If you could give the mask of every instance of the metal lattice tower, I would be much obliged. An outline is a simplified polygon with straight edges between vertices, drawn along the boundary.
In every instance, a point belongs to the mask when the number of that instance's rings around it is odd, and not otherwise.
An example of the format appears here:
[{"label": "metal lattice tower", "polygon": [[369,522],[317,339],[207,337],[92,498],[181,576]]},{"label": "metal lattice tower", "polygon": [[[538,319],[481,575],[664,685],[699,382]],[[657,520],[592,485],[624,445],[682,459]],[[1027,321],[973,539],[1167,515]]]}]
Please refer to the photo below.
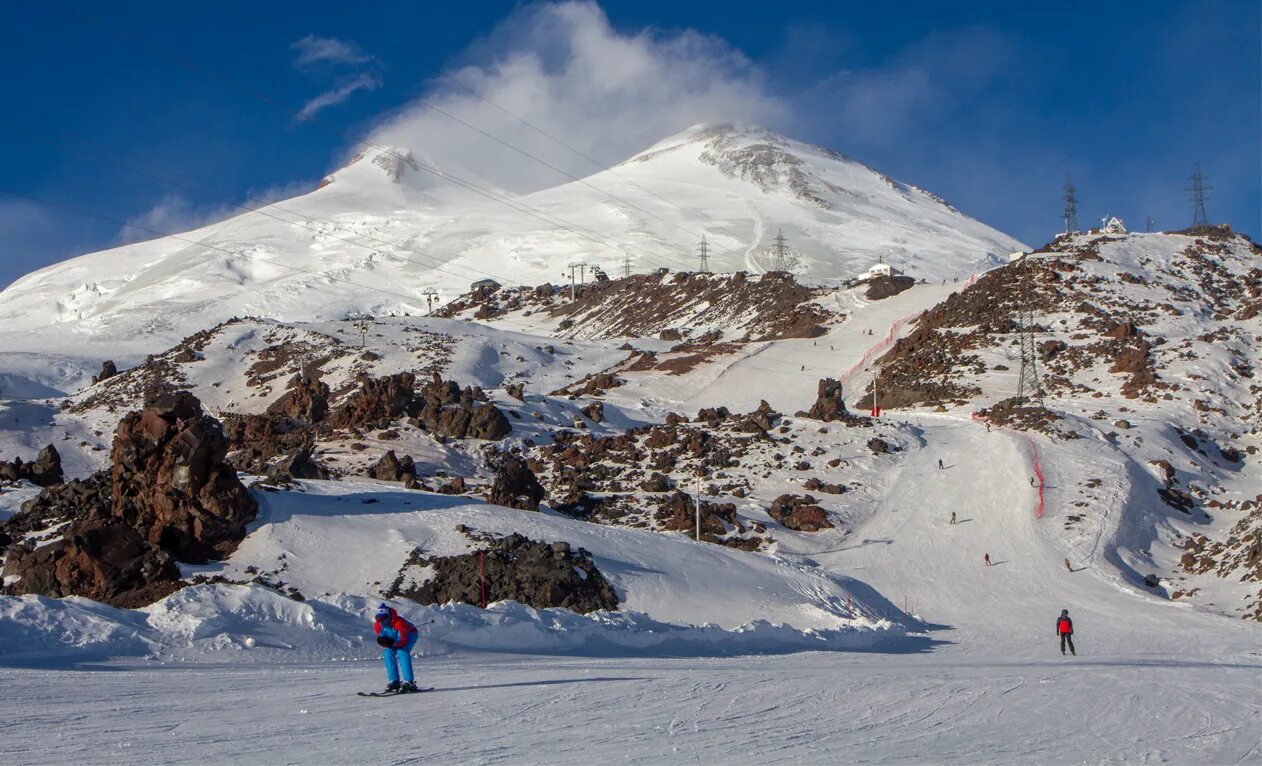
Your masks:
[{"label": "metal lattice tower", "polygon": [[773,271],[785,271],[788,260],[788,251],[785,238],[782,232],[782,229],[778,229],[778,233],[774,240],[773,259]]},{"label": "metal lattice tower", "polygon": [[1204,203],[1208,191],[1212,189],[1204,183],[1207,177],[1203,175],[1197,163],[1193,174],[1190,178],[1192,185],[1186,189],[1191,193],[1194,206],[1194,212],[1193,225],[1208,225],[1208,220]]},{"label": "metal lattice tower", "polygon": [[1075,187],[1073,185],[1071,178],[1067,175],[1063,198],[1065,205],[1063,215],[1065,229],[1065,233],[1079,232],[1077,200]]},{"label": "metal lattice tower", "polygon": [[623,278],[629,278],[632,273],[631,259],[629,253],[624,253],[622,268],[622,274]]},{"label": "metal lattice tower", "polygon": [[1032,401],[1042,407],[1043,399],[1043,392],[1037,366],[1037,350],[1035,338],[1035,327],[1032,309],[1022,309],[1016,317],[1020,342],[1020,369],[1018,387],[1016,396],[1018,404],[1025,404]]},{"label": "metal lattice tower", "polygon": [[699,258],[699,271],[704,273],[709,271],[708,264],[708,251],[709,253],[708,243],[705,235],[703,234],[698,248]]},{"label": "metal lattice tower", "polygon": [[572,262],[568,264],[571,285],[570,298],[572,303],[576,298],[576,281],[575,270],[585,270],[586,264],[583,262]]},{"label": "metal lattice tower", "polygon": [[1147,233],[1153,232],[1155,223],[1151,216],[1147,216],[1145,223],[1145,229]]}]

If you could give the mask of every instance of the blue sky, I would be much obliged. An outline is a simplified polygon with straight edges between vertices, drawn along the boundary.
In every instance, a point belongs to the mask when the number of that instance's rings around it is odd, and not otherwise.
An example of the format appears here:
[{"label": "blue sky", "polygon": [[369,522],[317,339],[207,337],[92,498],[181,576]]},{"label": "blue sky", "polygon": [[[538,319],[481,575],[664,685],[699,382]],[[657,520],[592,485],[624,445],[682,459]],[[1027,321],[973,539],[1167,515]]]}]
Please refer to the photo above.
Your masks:
[{"label": "blue sky", "polygon": [[[1257,1],[1016,4],[782,2],[772,7],[726,2],[609,2],[598,5],[389,2],[357,5],[269,2],[76,4],[54,0],[8,6],[1,56],[7,76],[5,105],[0,110],[0,187],[171,232],[227,215],[227,204],[269,200],[305,191],[345,158],[355,139],[370,135],[423,146],[438,160],[480,154],[473,136],[419,115],[413,101],[420,96],[467,108],[440,76],[453,73],[523,110],[607,164],[701,119],[747,119],[841,152],[939,194],[966,212],[1033,245],[1049,240],[1059,226],[1061,186],[1070,173],[1078,188],[1083,225],[1109,212],[1138,228],[1149,215],[1163,229],[1190,224],[1187,177],[1197,161],[1210,179],[1209,217],[1257,237],[1262,226],[1262,18]],[[43,265],[142,236],[122,227],[0,194],[0,285]],[[518,191],[557,182],[533,169],[508,166],[484,171],[487,180]],[[148,170],[187,187],[179,189],[121,170],[120,165]],[[514,142],[514,125],[483,125]],[[614,92],[599,86],[625,76],[628,86]],[[636,68],[659,73],[635,81]]]}]

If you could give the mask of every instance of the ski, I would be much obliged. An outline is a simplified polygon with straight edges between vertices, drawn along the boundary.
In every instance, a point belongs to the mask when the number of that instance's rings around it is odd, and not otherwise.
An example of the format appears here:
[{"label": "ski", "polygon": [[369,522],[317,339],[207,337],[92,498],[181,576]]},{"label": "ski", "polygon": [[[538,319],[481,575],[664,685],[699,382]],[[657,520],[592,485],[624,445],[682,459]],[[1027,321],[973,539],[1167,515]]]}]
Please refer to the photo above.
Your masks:
[{"label": "ski", "polygon": [[405,696],[409,694],[413,694],[430,691],[433,691],[435,687],[421,687],[414,691],[404,692],[357,692],[357,696],[366,697],[382,697]]}]

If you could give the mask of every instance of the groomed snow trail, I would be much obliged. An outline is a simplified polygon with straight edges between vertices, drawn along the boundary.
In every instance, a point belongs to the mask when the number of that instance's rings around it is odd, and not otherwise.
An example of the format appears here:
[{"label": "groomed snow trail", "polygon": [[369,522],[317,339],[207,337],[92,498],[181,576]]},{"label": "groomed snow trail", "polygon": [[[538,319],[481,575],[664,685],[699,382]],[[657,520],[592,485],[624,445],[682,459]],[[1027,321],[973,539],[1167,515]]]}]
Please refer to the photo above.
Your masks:
[{"label": "groomed snow trail", "polygon": [[342,663],[316,666],[139,668],[123,672],[0,672],[7,710],[5,761],[28,764],[103,763],[563,763],[823,763],[872,762],[1002,763],[1123,762],[1229,763],[1256,761],[1258,691],[1255,667],[1134,657],[1008,662],[994,657],[971,661],[943,656],[812,653],[786,656],[691,660],[455,657],[418,659],[418,680],[437,689],[414,697],[361,700],[354,692],[383,685],[378,663]]},{"label": "groomed snow trail", "polygon": [[[798,554],[828,568],[859,579],[941,631],[931,634],[953,643],[945,652],[1043,658],[1057,652],[1054,622],[1061,609],[1070,609],[1081,657],[1137,653],[1182,657],[1195,647],[1219,646],[1236,651],[1258,646],[1256,625],[1200,611],[1138,591],[1124,584],[1109,565],[1065,569],[1064,560],[1069,553],[1055,539],[1063,517],[1051,512],[1043,519],[1034,518],[1038,490],[1030,485],[1030,456],[1026,446],[1018,437],[961,417],[919,413],[906,416],[920,432],[923,446],[910,448],[893,468],[877,511],[852,533],[840,550],[798,549]],[[1082,479],[1083,472],[1103,477],[1106,484],[1121,482],[1122,465],[1102,453],[1087,466],[1046,464],[1049,503],[1062,502],[1069,486]],[[953,511],[958,523],[948,523]],[[983,563],[988,552],[993,565]]]}]

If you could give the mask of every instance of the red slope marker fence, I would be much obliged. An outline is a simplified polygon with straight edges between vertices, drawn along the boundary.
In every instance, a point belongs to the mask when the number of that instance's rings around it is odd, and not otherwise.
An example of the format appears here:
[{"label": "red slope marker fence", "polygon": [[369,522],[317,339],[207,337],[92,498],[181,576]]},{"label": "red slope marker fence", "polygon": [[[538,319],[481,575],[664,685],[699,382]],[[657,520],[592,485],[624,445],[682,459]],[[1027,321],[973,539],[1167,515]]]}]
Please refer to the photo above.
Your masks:
[{"label": "red slope marker fence", "polygon": [[[865,352],[861,359],[845,371],[839,377],[839,381],[843,383],[849,378],[869,365],[880,354],[892,346],[896,335],[907,324],[920,318],[925,312],[922,311],[899,319],[892,324],[884,337]],[[977,276],[975,272],[966,280],[961,289],[966,289],[976,282]]]},{"label": "red slope marker fence", "polygon": [[[1025,443],[1030,453],[1032,468],[1037,490],[1037,502],[1034,515],[1036,519],[1042,519],[1045,512],[1045,477],[1041,464],[1040,452],[1036,442],[1032,437],[1023,432],[1003,426],[994,426],[1001,430],[1016,436]],[[971,415],[972,420],[988,424],[989,419],[974,411]]]}]

